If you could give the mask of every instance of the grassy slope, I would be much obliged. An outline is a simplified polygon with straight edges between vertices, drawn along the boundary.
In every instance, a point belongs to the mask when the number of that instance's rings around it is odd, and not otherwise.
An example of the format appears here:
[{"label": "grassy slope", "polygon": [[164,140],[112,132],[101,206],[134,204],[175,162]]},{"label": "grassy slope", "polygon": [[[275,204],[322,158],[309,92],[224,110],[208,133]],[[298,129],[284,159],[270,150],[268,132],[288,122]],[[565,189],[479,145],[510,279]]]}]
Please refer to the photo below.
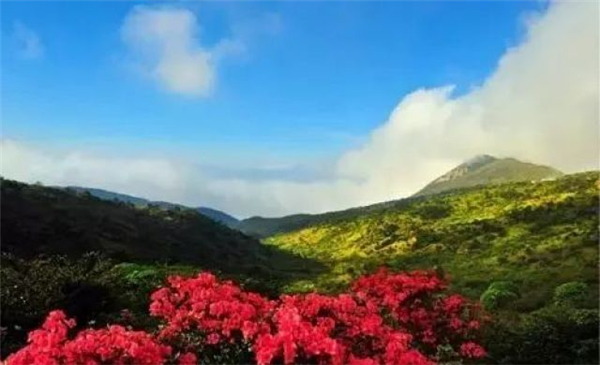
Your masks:
[{"label": "grassy slope", "polygon": [[113,202],[60,189],[24,184],[2,179],[1,189],[2,205],[2,251],[10,252],[20,257],[32,257],[39,254],[63,254],[76,258],[90,251],[99,251],[118,261],[128,261],[148,264],[163,263],[185,264],[226,274],[268,278],[284,279],[287,275],[287,267],[294,267],[306,271],[307,267],[314,268],[310,261],[301,259],[272,247],[266,247],[257,240],[231,229],[189,209],[166,210],[159,208],[143,208],[124,203]]},{"label": "grassy slope", "polygon": [[516,282],[525,296],[514,304],[517,310],[530,310],[542,306],[549,298],[553,289],[561,283],[576,280],[586,281],[593,289],[593,296],[598,294],[598,172],[564,176],[554,181],[514,183],[485,187],[472,188],[423,198],[400,201],[347,218],[322,222],[293,232],[279,234],[266,239],[267,243],[293,253],[322,262],[329,267],[329,271],[311,282],[298,280],[289,290],[335,289],[347,283],[354,276],[383,264],[398,268],[439,268],[451,275],[454,288],[472,297],[478,297],[492,281],[511,280]]}]

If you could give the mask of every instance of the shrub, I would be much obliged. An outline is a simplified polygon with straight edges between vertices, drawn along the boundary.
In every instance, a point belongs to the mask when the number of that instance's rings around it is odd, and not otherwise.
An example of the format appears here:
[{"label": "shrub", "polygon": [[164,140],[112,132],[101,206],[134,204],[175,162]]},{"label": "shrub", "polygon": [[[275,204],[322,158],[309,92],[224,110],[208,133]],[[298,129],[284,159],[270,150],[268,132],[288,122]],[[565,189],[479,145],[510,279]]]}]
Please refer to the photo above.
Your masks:
[{"label": "shrub", "polygon": [[147,333],[139,331],[129,331],[121,326],[111,326],[105,329],[94,330],[90,329],[79,332],[72,340],[68,338],[68,331],[75,326],[75,320],[67,318],[63,311],[53,311],[48,316],[41,328],[30,333],[27,346],[15,354],[8,357],[7,363],[11,365],[52,364],[129,364],[152,365],[164,363],[166,359],[171,353],[171,347],[160,344]]},{"label": "shrub", "polygon": [[554,293],[553,300],[556,304],[569,306],[574,307],[578,307],[582,305],[585,301],[588,293],[588,288],[587,284],[580,282],[569,282],[558,286],[555,288]]},{"label": "shrub", "polygon": [[117,304],[119,291],[118,278],[113,275],[111,270],[113,263],[101,255],[93,253],[84,255],[81,259],[73,260],[63,256],[39,257],[29,260],[23,260],[3,252],[1,262],[0,277],[1,281],[0,290],[2,300],[1,323],[6,329],[2,341],[2,355],[5,356],[8,351],[14,350],[25,342],[26,332],[38,326],[44,319],[47,313],[56,308],[62,308],[71,316],[75,316],[80,323],[86,323],[91,320],[97,320],[106,313],[119,311]]},{"label": "shrub", "polygon": [[518,293],[518,289],[513,283],[504,281],[501,281],[492,283],[480,297],[480,301],[484,309],[489,310],[493,310],[498,309],[503,307],[507,304],[519,297]]},{"label": "shrub", "polygon": [[566,310],[561,306],[549,306],[525,315],[521,316],[515,320],[502,317],[486,328],[484,335],[484,343],[491,355],[491,359],[494,363],[507,364],[590,364],[598,362],[598,310]]}]

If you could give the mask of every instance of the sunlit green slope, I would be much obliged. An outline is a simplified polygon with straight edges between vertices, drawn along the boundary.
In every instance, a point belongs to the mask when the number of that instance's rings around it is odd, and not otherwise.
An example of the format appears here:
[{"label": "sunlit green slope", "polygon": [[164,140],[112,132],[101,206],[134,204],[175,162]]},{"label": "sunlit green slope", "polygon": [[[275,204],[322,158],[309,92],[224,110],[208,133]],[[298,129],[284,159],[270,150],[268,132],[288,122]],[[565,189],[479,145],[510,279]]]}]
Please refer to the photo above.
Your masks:
[{"label": "sunlit green slope", "polygon": [[478,187],[426,197],[398,201],[377,209],[365,209],[363,214],[323,222],[295,231],[272,236],[264,241],[269,244],[308,258],[313,258],[326,264],[330,271],[313,281],[297,281],[291,290],[327,289],[333,290],[347,283],[352,277],[380,265],[389,265],[395,268],[438,268],[451,276],[455,288],[470,296],[477,297],[494,281],[509,280],[517,284],[524,295],[514,305],[520,310],[534,309],[544,305],[557,285],[574,280],[587,282],[596,294],[598,285],[598,196],[599,188],[598,171],[564,176],[552,181],[511,183],[485,187]]}]

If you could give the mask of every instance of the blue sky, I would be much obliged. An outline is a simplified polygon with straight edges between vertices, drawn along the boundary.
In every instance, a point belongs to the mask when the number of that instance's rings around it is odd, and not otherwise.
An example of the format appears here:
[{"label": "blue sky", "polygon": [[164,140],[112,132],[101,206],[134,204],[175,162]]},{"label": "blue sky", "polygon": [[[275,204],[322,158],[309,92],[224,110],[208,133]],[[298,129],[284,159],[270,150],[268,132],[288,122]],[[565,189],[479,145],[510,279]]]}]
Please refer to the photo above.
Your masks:
[{"label": "blue sky", "polygon": [[[201,28],[200,43],[209,45],[233,34],[235,27],[246,28],[245,51],[219,62],[214,90],[208,97],[188,97],[167,92],[128,69],[125,60],[128,51],[121,40],[119,29],[136,2],[2,2],[3,135],[14,138],[42,140],[58,143],[92,143],[105,140],[131,147],[145,143],[162,148],[185,147],[199,155],[263,153],[268,152],[292,156],[336,154],[354,143],[384,121],[392,108],[403,96],[417,88],[456,84],[459,92],[481,82],[492,69],[507,46],[516,43],[523,30],[521,17],[524,11],[539,8],[541,4],[533,2],[494,2],[490,4],[466,2],[440,2],[346,3],[324,2],[297,3],[253,2],[244,3],[226,2],[185,3],[180,5],[196,12]],[[23,24],[38,35],[45,51],[39,58],[25,60],[19,56],[19,44],[10,40],[16,22]],[[276,18],[275,29],[264,29],[261,20]]]},{"label": "blue sky", "polygon": [[[502,143],[471,144],[476,132],[491,131],[499,141],[505,122],[523,116],[513,133],[528,143],[548,119],[540,106],[549,103],[561,107],[554,94],[530,100],[537,90],[521,95],[529,86],[516,83],[527,69],[532,81],[549,91],[565,90],[567,82],[549,71],[556,67],[589,68],[586,79],[598,72],[588,51],[575,60],[553,55],[556,47],[545,40],[557,39],[557,46],[597,48],[597,36],[564,24],[597,24],[597,19],[577,20],[598,4],[554,6],[538,1],[450,2],[169,2],[6,2],[1,3],[1,138],[26,145],[41,156],[56,156],[50,165],[77,160],[59,172],[30,167],[13,157],[4,157],[4,166],[14,165],[13,177],[59,184],[85,184],[186,203],[210,205],[244,215],[319,211],[401,197],[473,153],[498,153],[564,167],[589,165],[590,147],[568,161],[550,152],[555,136],[542,136],[539,146],[526,150],[518,142],[508,147]],[[287,200],[313,193],[326,183],[323,195],[341,191],[334,203],[313,206]],[[163,186],[146,181],[155,177],[140,171],[140,158],[168,166]],[[464,143],[455,141],[449,145],[430,138],[466,128],[460,123],[477,119]],[[120,166],[120,159],[128,161],[138,174],[107,179],[98,177],[106,166]],[[492,113],[500,105],[513,105],[507,94],[527,107],[498,116]],[[567,81],[578,87],[598,94],[575,75]],[[31,151],[20,147],[19,158],[39,161]],[[405,128],[413,124],[429,126],[417,135]],[[199,184],[220,186],[209,191],[193,190]],[[287,185],[306,182],[303,186],[292,185],[307,194],[288,191]],[[447,118],[467,104],[469,112]],[[256,180],[268,180],[264,187],[249,186]],[[372,145],[390,146],[382,151],[372,152]],[[364,184],[346,191],[338,185]],[[454,85],[452,92],[436,89],[446,85]],[[376,188],[365,182],[377,175]],[[427,165],[427,171],[417,171],[413,165]],[[222,187],[235,193],[223,197]],[[399,137],[387,142],[382,134]],[[577,103],[564,101],[564,110]],[[249,200],[248,196],[260,196],[260,201]]]}]

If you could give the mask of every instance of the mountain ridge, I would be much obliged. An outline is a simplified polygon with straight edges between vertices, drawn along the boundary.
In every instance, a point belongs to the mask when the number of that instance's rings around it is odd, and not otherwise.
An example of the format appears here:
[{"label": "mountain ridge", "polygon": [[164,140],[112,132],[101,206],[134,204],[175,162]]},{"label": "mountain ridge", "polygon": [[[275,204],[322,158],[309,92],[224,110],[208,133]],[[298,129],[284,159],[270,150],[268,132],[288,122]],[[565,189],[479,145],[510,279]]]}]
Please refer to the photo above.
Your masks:
[{"label": "mountain ridge", "polygon": [[131,195],[98,188],[93,188],[77,186],[68,186],[64,188],[79,193],[83,193],[87,192],[98,198],[109,201],[116,200],[132,204],[136,206],[145,207],[152,205],[166,209],[181,208],[194,210],[203,215],[227,226],[233,228],[240,221],[232,215],[213,208],[205,207],[191,207],[179,204],[162,201],[155,201]]},{"label": "mountain ridge", "polygon": [[[455,190],[487,185],[523,181],[535,181],[563,176],[563,173],[551,167],[520,161],[514,158],[500,158],[485,154],[475,156],[435,179],[412,196],[343,210],[316,214],[294,214],[281,217],[265,217],[255,216],[241,220],[234,227],[247,234],[259,238],[263,238],[273,235],[292,231],[303,228],[322,221],[331,221],[350,216],[360,215],[364,212],[380,210],[399,203],[406,204],[416,199],[421,199],[434,194]],[[465,176],[469,177],[476,171],[480,172],[478,176],[465,182]]]}]

